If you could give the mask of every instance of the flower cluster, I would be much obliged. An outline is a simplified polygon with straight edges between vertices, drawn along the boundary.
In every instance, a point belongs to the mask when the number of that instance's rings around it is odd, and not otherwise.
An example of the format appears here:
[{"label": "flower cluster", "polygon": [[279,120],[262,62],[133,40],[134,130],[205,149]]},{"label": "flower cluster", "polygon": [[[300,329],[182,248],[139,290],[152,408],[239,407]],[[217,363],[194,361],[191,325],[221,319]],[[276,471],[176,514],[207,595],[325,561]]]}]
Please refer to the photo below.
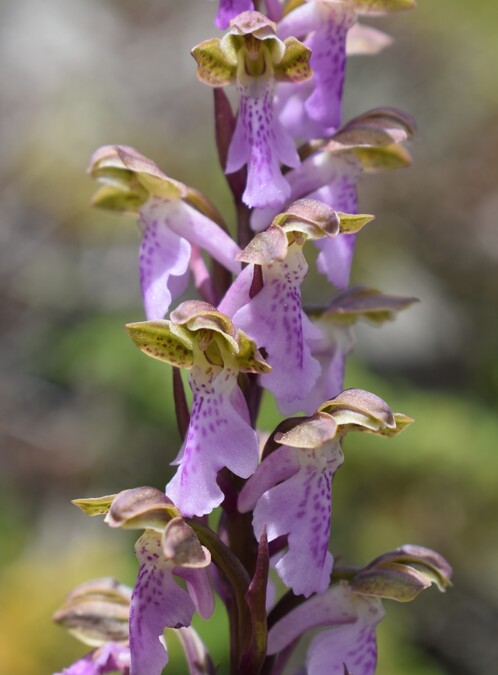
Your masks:
[{"label": "flower cluster", "polygon": [[[411,159],[403,145],[416,130],[411,116],[393,108],[375,108],[342,125],[341,108],[347,54],[374,54],[389,44],[389,37],[357,21],[357,17],[411,8],[414,0],[266,0],[266,14],[256,11],[251,0],[220,0],[216,25],[228,29],[223,37],[206,40],[192,49],[199,79],[215,90],[216,138],[219,154],[238,212],[236,242],[218,209],[200,192],[165,175],[156,164],[129,146],[104,146],[93,155],[88,172],[102,184],[93,202],[100,207],[137,214],[141,237],[139,272],[146,320],[127,324],[128,335],[143,353],[172,367],[177,418],[183,442],[173,465],[177,468],[165,488],[138,487],[105,497],[74,500],[90,516],[103,516],[109,527],[144,530],[134,547],[140,568],[133,590],[112,579],[97,579],[73,590],[54,619],[95,650],[62,672],[68,675],[96,675],[114,671],[134,675],[160,675],[169,661],[163,631],[173,631],[180,637],[190,674],[215,673],[213,662],[191,623],[195,612],[208,619],[214,608],[214,590],[229,607],[231,673],[247,675],[293,672],[290,657],[302,636],[318,628],[297,671],[315,675],[373,675],[376,667],[376,627],[384,615],[383,599],[410,601],[435,581],[442,591],[450,584],[451,568],[439,554],[418,546],[405,546],[384,554],[363,567],[344,567],[333,560],[332,484],[345,459],[342,442],[349,432],[364,432],[391,439],[413,422],[370,391],[344,388],[345,359],[353,347],[353,323],[363,319],[379,325],[416,301],[349,284],[356,236],[374,217],[358,212],[357,185],[364,173],[407,166]],[[268,437],[257,429],[263,391],[273,396],[283,418]],[[303,308],[301,287],[315,261],[326,299],[311,308]],[[238,110],[235,116],[223,88],[234,83],[238,93]],[[177,303],[192,279],[198,297]],[[276,573],[287,590],[277,596],[270,576]],[[221,518],[208,517],[221,506]],[[191,405],[184,389],[186,381],[191,393]]]}]

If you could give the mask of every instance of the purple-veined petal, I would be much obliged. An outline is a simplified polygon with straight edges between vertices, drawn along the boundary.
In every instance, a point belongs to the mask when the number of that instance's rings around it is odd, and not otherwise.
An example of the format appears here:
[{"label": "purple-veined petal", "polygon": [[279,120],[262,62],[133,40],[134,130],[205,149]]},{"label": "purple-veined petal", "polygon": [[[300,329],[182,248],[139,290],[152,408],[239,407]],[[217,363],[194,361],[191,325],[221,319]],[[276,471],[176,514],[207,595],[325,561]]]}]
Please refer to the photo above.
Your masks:
[{"label": "purple-veined petal", "polygon": [[261,384],[274,394],[280,408],[285,415],[302,409],[302,403],[318,378],[320,371],[319,364],[312,356],[303,331],[303,312],[301,306],[301,291],[300,287],[308,268],[300,246],[290,245],[286,260],[263,266],[263,275],[264,285],[260,292],[237,311],[233,317],[234,324],[254,339],[258,346],[266,350],[268,363],[272,366],[272,371],[261,376]]},{"label": "purple-veined petal", "polygon": [[131,600],[130,617],[130,627],[131,675],[160,675],[169,658],[162,639],[164,627],[178,627],[190,625],[195,608],[189,594],[174,581],[172,565],[163,558],[159,534],[147,530],[138,541],[135,548],[140,564],[137,580]]},{"label": "purple-veined petal", "polygon": [[130,651],[128,646],[122,644],[112,643],[108,643],[90,653],[56,675],[102,675],[116,672],[127,673],[130,666]]},{"label": "purple-veined petal", "polygon": [[346,34],[355,21],[355,14],[353,9],[347,5],[335,5],[326,2],[327,8],[323,21],[307,42],[312,51],[310,63],[313,71],[313,92],[305,104],[306,110],[311,119],[317,121],[325,127],[337,129],[341,122],[342,95],[345,74],[346,54]]},{"label": "purple-veined petal", "polygon": [[297,594],[308,596],[315,592],[322,593],[329,585],[333,562],[332,556],[328,550],[331,512],[331,483],[333,475],[342,463],[343,455],[338,442],[323,445],[319,450],[305,450],[282,446],[263,461],[242,491],[239,500],[239,508],[245,512],[259,493],[254,511],[253,524],[257,539],[266,526],[269,541],[288,534],[288,550],[278,561],[276,569],[283,582]]},{"label": "purple-veined petal", "polygon": [[[308,675],[344,675],[344,665],[353,675],[375,675],[377,659],[376,627],[385,614],[380,599],[356,595],[345,586],[344,591],[350,591],[352,603],[355,608],[358,618],[355,623],[324,631],[314,638],[308,650],[307,665]],[[331,596],[334,589],[339,587],[334,587],[327,595]]]},{"label": "purple-veined petal", "polygon": [[295,137],[305,140],[330,135],[340,124],[346,57],[346,38],[348,30],[355,22],[354,8],[347,3],[336,3],[318,0],[304,3],[288,13],[278,25],[278,34],[283,39],[292,35],[299,37],[312,33],[305,42],[312,52],[310,63],[313,73],[312,80],[303,85],[283,88],[279,84],[279,100],[280,118],[285,128]]},{"label": "purple-veined petal", "polygon": [[210,512],[222,502],[223,494],[216,482],[216,475],[221,468],[226,467],[238,476],[248,478],[256,469],[259,452],[257,436],[248,421],[247,407],[243,417],[240,413],[240,397],[237,391],[237,371],[228,367],[220,368],[206,363],[202,366],[195,364],[192,369],[189,380],[193,395],[190,423],[187,435],[178,460],[179,466],[177,472],[166,488],[166,494],[182,512],[185,516],[202,515]]},{"label": "purple-veined petal", "polygon": [[274,114],[274,84],[272,80],[268,80],[260,92],[256,86],[251,86],[250,96],[248,87],[239,86],[241,96],[237,123],[228,154],[226,173],[233,173],[247,163],[248,175],[243,200],[249,207],[281,206],[290,195],[290,188],[280,169],[279,161],[291,167],[299,166],[299,158],[293,141]]},{"label": "purple-veined petal", "polygon": [[347,585],[339,584],[328,589],[324,594],[316,595],[302,603],[296,608],[292,610],[274,625],[269,632],[268,639],[268,654],[274,654],[281,651],[293,643],[307,631],[322,626],[339,626],[346,625],[351,626],[358,620],[358,613],[356,604],[353,600],[351,591]]},{"label": "purple-veined petal", "polygon": [[254,10],[254,6],[252,0],[219,0],[219,8],[215,19],[215,23],[218,28],[223,30],[229,26],[230,20],[245,11]]},{"label": "purple-veined petal", "polygon": [[[168,311],[171,301],[185,290],[188,280],[188,270],[191,248],[189,242],[169,229],[158,214],[156,210],[145,207],[141,214],[141,221],[144,231],[140,249],[140,278],[146,315],[148,320],[162,319]],[[174,212],[175,208],[174,204],[168,203],[167,211]]]}]

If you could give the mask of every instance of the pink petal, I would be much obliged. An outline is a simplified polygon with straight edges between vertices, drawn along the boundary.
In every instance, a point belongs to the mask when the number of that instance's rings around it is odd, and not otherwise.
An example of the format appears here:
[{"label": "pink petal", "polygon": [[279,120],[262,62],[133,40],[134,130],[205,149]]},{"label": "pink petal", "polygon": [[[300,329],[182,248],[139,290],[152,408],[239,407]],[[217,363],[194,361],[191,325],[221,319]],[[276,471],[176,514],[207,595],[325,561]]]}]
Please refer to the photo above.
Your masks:
[{"label": "pink petal", "polygon": [[188,433],[178,459],[179,467],[175,475],[166,488],[166,494],[180,509],[185,516],[201,515],[209,513],[223,501],[223,494],[216,482],[217,472],[225,466],[236,475],[245,478],[249,477],[256,469],[259,452],[257,436],[248,421],[247,407],[243,417],[240,413],[240,397],[237,391],[237,373],[228,368],[210,367],[206,369],[200,366],[194,365],[190,377],[193,398],[190,423]]}]

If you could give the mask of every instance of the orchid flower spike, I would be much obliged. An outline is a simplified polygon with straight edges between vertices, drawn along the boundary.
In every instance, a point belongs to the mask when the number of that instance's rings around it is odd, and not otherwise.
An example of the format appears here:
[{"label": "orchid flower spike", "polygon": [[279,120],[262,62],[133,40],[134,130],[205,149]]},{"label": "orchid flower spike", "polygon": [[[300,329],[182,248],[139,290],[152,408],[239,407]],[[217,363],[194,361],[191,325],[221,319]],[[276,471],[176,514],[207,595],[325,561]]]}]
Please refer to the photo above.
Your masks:
[{"label": "orchid flower spike", "polygon": [[[214,608],[214,600],[207,570],[211,560],[210,552],[201,544],[191,527],[184,521],[178,508],[160,491],[151,487],[140,487],[102,498],[75,500],[75,504],[89,515],[105,515],[105,521],[110,527],[146,530],[136,543],[135,552],[140,564],[136,583],[129,601],[129,639],[131,666],[130,675],[160,675],[169,659],[162,633],[166,627],[177,629],[190,626],[195,609],[205,618],[210,618]],[[186,585],[186,591],[176,583],[175,578],[183,580]]]},{"label": "orchid flower spike", "polygon": [[239,372],[266,374],[271,369],[260,355],[253,341],[241,331],[237,331],[229,318],[207,303],[196,301],[185,301],[171,315],[170,320],[129,324],[127,328],[135,344],[148,355],[177,367],[190,369],[189,381],[193,396],[188,432],[175,464],[179,465],[177,472],[166,488],[166,493],[186,516],[208,514],[223,501],[223,494],[216,481],[217,472],[225,466],[236,475],[247,479],[256,469],[259,453],[257,434],[250,424],[246,402],[237,382]]},{"label": "orchid flower spike", "polygon": [[[368,27],[360,26],[354,29],[358,14],[377,15],[413,7],[414,0],[343,0],[296,0],[289,3],[278,26],[277,33],[283,39],[291,35],[304,39],[312,54],[310,63],[314,76],[304,84],[279,85],[277,94],[281,121],[293,136],[305,140],[331,135],[341,124],[341,112],[347,53],[375,53],[391,42],[385,35]],[[349,30],[354,30],[348,49],[347,38]]]},{"label": "orchid flower spike", "polygon": [[313,309],[311,312],[313,325],[320,330],[320,338],[310,343],[312,356],[318,361],[321,367],[320,375],[308,395],[303,409],[306,411],[318,408],[322,401],[331,399],[343,389],[346,359],[354,345],[354,333],[353,326],[359,321],[365,321],[374,325],[379,325],[387,321],[394,320],[398,312],[407,308],[418,300],[414,298],[386,295],[374,289],[356,286],[337,295],[326,310],[313,317]]},{"label": "orchid flower spike", "polygon": [[165,176],[155,164],[129,146],[103,146],[93,155],[89,168],[90,174],[105,185],[95,194],[94,204],[111,210],[138,212],[138,224],[143,236],[140,248],[140,279],[146,316],[150,320],[163,319],[172,301],[186,289],[189,279],[189,264],[195,249],[203,249],[234,274],[239,273],[240,265],[234,260],[239,248],[227,233],[220,225],[221,219],[216,210],[201,193]]},{"label": "orchid flower spike", "polygon": [[[352,214],[358,212],[356,187],[362,174],[409,166],[411,162],[410,156],[401,144],[413,135],[416,126],[413,118],[405,112],[390,108],[378,108],[367,112],[352,120],[327,141],[315,141],[303,147],[303,162],[299,168],[289,172],[286,177],[291,187],[291,199],[309,198],[321,200],[336,210]],[[320,251],[317,261],[318,268],[334,286],[341,289],[348,286],[356,236],[349,234],[342,234],[336,238],[316,240],[316,245]],[[278,209],[255,210],[252,216],[251,225],[257,231],[267,227]]]},{"label": "orchid flower spike", "polygon": [[[279,407],[283,414],[290,414],[302,410],[307,410],[306,401],[320,374],[320,365],[311,353],[310,342],[321,340],[321,333],[314,328],[301,306],[301,285],[306,275],[308,268],[303,252],[305,241],[336,237],[341,232],[356,231],[374,217],[339,214],[325,204],[314,200],[302,199],[291,205],[287,211],[275,217],[270,228],[258,234],[239,255],[238,259],[248,264],[232,285],[220,304],[219,309],[232,317],[234,324],[254,339],[258,346],[265,349],[272,372],[261,375],[261,384],[275,395]],[[262,287],[255,290],[253,283],[256,274],[260,274]]]},{"label": "orchid flower spike", "polygon": [[321,627],[327,628],[314,637],[308,649],[306,660],[306,675],[343,675],[347,672],[357,675],[374,675],[377,659],[376,628],[385,615],[382,600],[389,599],[401,602],[411,601],[422,591],[436,583],[440,591],[444,591],[451,583],[452,570],[446,560],[439,554],[423,547],[407,545],[381,556],[364,568],[356,572],[348,570],[346,574],[348,581],[344,580],[331,586],[321,595],[317,595],[305,601],[287,614],[271,628],[268,638],[268,654],[277,654],[287,648],[286,658],[291,655],[292,647],[307,631]]},{"label": "orchid flower spike", "polygon": [[283,433],[274,434],[274,449],[263,460],[241,491],[238,503],[239,510],[244,513],[254,509],[253,524],[256,539],[266,527],[269,542],[287,535],[288,551],[277,561],[276,570],[282,580],[297,595],[309,596],[313,593],[323,593],[328,586],[334,558],[328,549],[329,542],[332,504],[331,480],[344,459],[340,443],[349,430],[367,431],[382,436],[392,436],[403,430],[412,420],[401,414],[394,414],[385,402],[373,394],[360,390],[346,390],[333,399],[324,403],[312,417],[297,420],[295,425]]},{"label": "orchid flower spike", "polygon": [[249,11],[241,14],[231,21],[229,31],[221,40],[216,38],[205,41],[193,48],[192,53],[198,65],[197,74],[201,81],[213,87],[222,87],[235,82],[241,96],[237,122],[230,146],[225,170],[229,175],[247,164],[248,172],[246,188],[242,200],[250,207],[280,206],[290,196],[290,188],[280,169],[279,162],[290,167],[298,167],[299,158],[293,141],[274,115],[274,90],[276,81],[301,82],[312,76],[308,64],[310,50],[292,36],[284,41],[277,37],[275,24],[259,12]]}]

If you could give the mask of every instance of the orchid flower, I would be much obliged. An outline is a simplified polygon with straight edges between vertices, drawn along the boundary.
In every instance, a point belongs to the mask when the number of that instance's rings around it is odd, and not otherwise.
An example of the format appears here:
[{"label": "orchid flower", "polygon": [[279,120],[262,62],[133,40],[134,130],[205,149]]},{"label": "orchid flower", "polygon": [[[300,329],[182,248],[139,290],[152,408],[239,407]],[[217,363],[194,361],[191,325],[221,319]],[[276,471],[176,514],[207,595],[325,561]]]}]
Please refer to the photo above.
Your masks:
[{"label": "orchid flower", "polygon": [[298,0],[284,14],[277,28],[278,35],[283,39],[292,35],[305,39],[305,43],[312,51],[310,63],[314,76],[304,84],[279,85],[277,94],[281,121],[293,136],[306,140],[330,135],[341,125],[341,112],[347,53],[374,53],[390,43],[385,36],[366,26],[357,26],[347,49],[347,34],[356,25],[357,14],[378,15],[413,7],[413,0],[380,0],[373,2],[366,0]]},{"label": "orchid flower", "polygon": [[162,319],[168,310],[172,300],[178,297],[186,289],[189,279],[189,263],[196,248],[204,249],[216,260],[233,273],[237,273],[241,266],[233,260],[240,249],[219,224],[220,218],[215,209],[201,193],[165,176],[155,164],[132,148],[125,146],[105,146],[96,151],[90,162],[89,172],[104,185],[95,195],[94,204],[108,209],[138,212],[139,218],[138,223],[143,236],[140,248],[140,279],[146,315],[149,320]]},{"label": "orchid flower", "polygon": [[[356,186],[363,172],[375,172],[387,169],[404,167],[410,165],[410,157],[400,143],[410,138],[414,130],[414,122],[410,115],[396,109],[382,108],[372,110],[352,120],[328,141],[314,142],[303,148],[304,160],[299,168],[288,173],[286,177],[291,187],[291,200],[305,197],[322,201],[336,210],[352,214],[357,212],[357,199]],[[318,269],[339,289],[348,286],[355,241],[355,235],[343,234],[335,238],[316,240],[316,245],[320,250],[317,262]],[[266,228],[278,210],[269,208],[254,211],[250,225],[257,231]]]},{"label": "orchid flower", "polygon": [[[211,559],[209,551],[201,544],[191,527],[184,521],[178,508],[160,491],[151,487],[143,487],[123,491],[119,494],[100,498],[75,500],[75,504],[89,515],[105,515],[105,521],[110,527],[145,530],[134,546],[140,564],[136,583],[127,607],[129,614],[129,644],[131,664],[130,675],[160,675],[168,660],[167,648],[163,638],[163,632],[166,627],[178,629],[189,626],[196,609],[203,618],[210,618],[214,608],[214,600],[207,572]],[[176,578],[186,582],[186,590],[176,583]]]},{"label": "orchid flower", "polygon": [[[320,374],[320,365],[311,355],[310,342],[321,340],[321,334],[313,326],[301,306],[301,286],[308,268],[302,249],[307,240],[334,237],[351,227],[358,229],[373,217],[367,216],[349,218],[348,214],[339,214],[321,202],[303,199],[291,205],[287,211],[277,216],[268,230],[257,235],[247,247],[237,256],[239,260],[249,263],[232,285],[220,304],[219,309],[232,317],[235,326],[248,334],[266,353],[272,372],[261,375],[261,384],[275,395],[280,409],[285,415],[305,408],[305,401]],[[262,287],[254,294],[253,282],[256,266],[260,270]]]},{"label": "orchid flower", "polygon": [[280,206],[290,196],[290,188],[280,169],[279,162],[290,167],[298,167],[299,158],[293,141],[274,115],[274,88],[277,81],[302,82],[312,75],[308,65],[310,51],[294,37],[283,41],[276,36],[274,23],[258,12],[250,11],[241,14],[231,21],[229,31],[221,40],[216,38],[202,42],[191,51],[198,64],[197,74],[200,80],[212,87],[222,87],[235,82],[241,96],[237,123],[230,145],[225,172],[229,174],[241,169],[246,163],[248,168],[247,183],[242,200],[250,207]]},{"label": "orchid flower", "polygon": [[451,584],[452,569],[442,556],[424,547],[407,545],[381,556],[361,570],[344,570],[343,576],[349,581],[340,581],[331,586],[321,595],[317,595],[303,602],[288,613],[270,629],[268,640],[268,654],[277,654],[287,649],[286,660],[299,638],[312,628],[328,627],[314,637],[308,649],[306,660],[306,675],[343,675],[347,672],[356,675],[374,675],[377,661],[376,628],[385,615],[382,599],[388,599],[404,602],[410,601],[434,582],[442,592]]},{"label": "orchid flower", "polygon": [[133,341],[148,355],[177,367],[191,369],[189,381],[193,396],[189,427],[184,443],[174,463],[179,465],[177,472],[166,488],[166,493],[186,516],[207,514],[222,502],[223,494],[216,481],[217,472],[225,466],[236,475],[247,479],[255,470],[259,453],[256,433],[250,424],[247,405],[237,382],[238,372],[261,373],[269,372],[270,368],[257,351],[254,343],[241,331],[237,331],[229,318],[207,303],[196,301],[186,301],[175,310],[168,321],[146,322],[127,325]]},{"label": "orchid flower", "polygon": [[288,550],[277,562],[276,569],[281,579],[297,595],[309,596],[313,593],[323,593],[328,586],[333,563],[332,554],[328,551],[332,504],[331,481],[344,458],[340,442],[349,430],[364,430],[383,436],[392,436],[403,430],[412,420],[399,413],[394,414],[385,402],[377,396],[361,390],[346,390],[333,399],[324,403],[312,417],[300,421],[288,431],[276,434],[273,439],[279,447],[266,456],[241,491],[238,503],[239,510],[244,513],[254,509],[253,524],[256,539],[266,527],[269,542],[287,535]]},{"label": "orchid flower", "polygon": [[349,289],[336,296],[327,309],[313,318],[313,325],[319,329],[320,338],[310,343],[312,356],[318,361],[321,367],[320,375],[306,398],[304,410],[314,410],[320,406],[323,401],[333,398],[343,389],[346,358],[354,346],[353,324],[361,320],[377,325],[389,320],[393,320],[399,311],[408,307],[418,300],[411,298],[385,295],[376,290],[357,286]]}]

